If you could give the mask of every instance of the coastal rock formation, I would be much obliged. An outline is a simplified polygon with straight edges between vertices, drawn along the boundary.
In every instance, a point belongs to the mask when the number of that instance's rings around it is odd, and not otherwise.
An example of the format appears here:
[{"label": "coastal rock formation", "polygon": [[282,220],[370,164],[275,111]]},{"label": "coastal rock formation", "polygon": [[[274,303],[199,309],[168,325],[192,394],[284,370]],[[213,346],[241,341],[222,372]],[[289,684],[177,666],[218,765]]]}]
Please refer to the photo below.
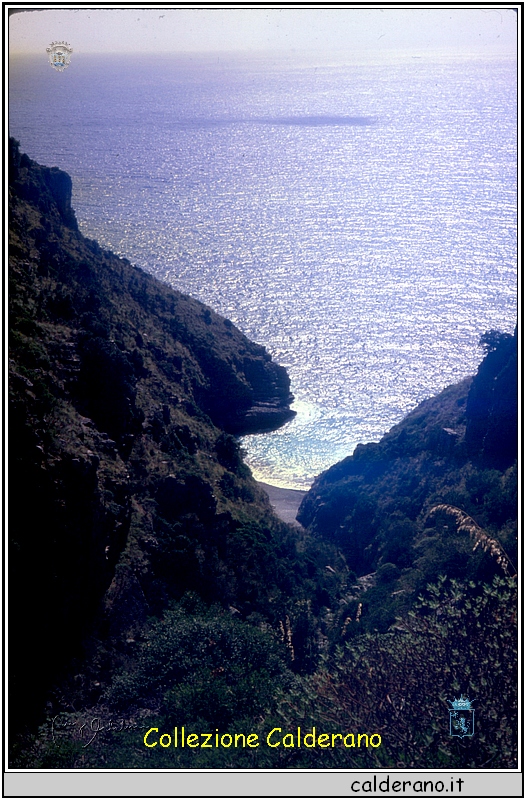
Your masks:
[{"label": "coastal rock formation", "polygon": [[[424,402],[377,443],[363,445],[318,478],[300,506],[301,529],[280,521],[244,463],[235,433],[271,428],[289,416],[289,379],[262,348],[204,305],[171,289],[79,234],[70,203],[71,182],[63,172],[34,164],[11,141],[9,213],[9,479],[10,767],[24,769],[278,769],[476,768],[515,769],[517,764],[516,620],[517,478],[516,443],[516,337],[491,331],[481,338],[487,355],[476,375]],[[256,732],[262,742],[276,724],[295,731],[300,715],[303,729],[389,731],[381,748],[236,748],[143,747],[142,725],[163,730]],[[485,735],[458,743],[438,721],[455,684],[480,705]],[[426,698],[426,714],[406,714]],[[115,730],[113,722],[129,720],[131,728]]]},{"label": "coastal rock formation", "polygon": [[[273,579],[255,589],[238,559],[237,530],[251,518],[278,526],[267,501],[241,460],[235,434],[275,429],[292,416],[289,377],[261,346],[248,340],[233,324],[194,299],[172,289],[80,234],[71,204],[71,178],[61,170],[41,166],[21,153],[14,139],[9,140],[9,265],[10,299],[9,421],[10,431],[10,607],[12,630],[26,627],[31,634],[18,640],[12,655],[12,690],[19,720],[35,706],[95,626],[101,635],[124,636],[135,607],[137,622],[189,588],[225,603],[233,600],[248,613],[258,606],[258,592],[272,591]],[[47,653],[34,676],[34,654]]]},{"label": "coastal rock formation", "polygon": [[[513,335],[491,331],[480,338],[487,353],[475,376],[448,387],[436,396],[424,401],[377,443],[359,444],[353,454],[318,476],[299,508],[298,519],[311,533],[338,546],[345,555],[349,566],[358,576],[369,575],[388,566],[391,574],[398,576],[391,589],[398,600],[408,599],[443,573],[453,577],[488,577],[496,567],[480,548],[474,558],[469,537],[453,534],[449,520],[440,520],[444,530],[450,531],[444,539],[436,533],[440,526],[429,514],[435,505],[451,505],[474,517],[478,525],[490,530],[516,562],[517,540],[517,471],[518,435],[517,332]],[[382,619],[374,612],[375,623],[387,628],[392,622],[401,604],[383,599],[383,608],[389,610]],[[368,597],[372,609],[374,593]],[[375,596],[374,606],[381,605]]]},{"label": "coastal rock formation", "polygon": [[513,336],[495,331],[490,331],[482,337],[482,344],[486,350],[486,356],[480,366],[471,386],[467,400],[466,415],[467,419],[466,436],[466,444],[469,454],[481,463],[502,469],[511,465],[517,459],[518,427],[518,344],[516,328]]}]

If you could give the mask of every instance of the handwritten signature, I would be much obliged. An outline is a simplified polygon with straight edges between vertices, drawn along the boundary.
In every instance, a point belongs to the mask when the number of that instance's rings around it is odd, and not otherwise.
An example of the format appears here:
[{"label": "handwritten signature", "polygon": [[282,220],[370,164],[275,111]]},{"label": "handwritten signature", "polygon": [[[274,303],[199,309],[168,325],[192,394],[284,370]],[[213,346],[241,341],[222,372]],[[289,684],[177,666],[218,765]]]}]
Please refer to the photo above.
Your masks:
[{"label": "handwritten signature", "polygon": [[100,734],[106,732],[118,733],[141,729],[146,726],[140,725],[134,720],[105,718],[100,716],[89,717],[82,715],[76,718],[70,714],[62,713],[52,718],[51,725],[51,731],[53,743],[57,741],[55,737],[68,731],[74,738],[83,740],[85,737],[89,740],[82,746],[85,748],[92,744],[96,737]]}]

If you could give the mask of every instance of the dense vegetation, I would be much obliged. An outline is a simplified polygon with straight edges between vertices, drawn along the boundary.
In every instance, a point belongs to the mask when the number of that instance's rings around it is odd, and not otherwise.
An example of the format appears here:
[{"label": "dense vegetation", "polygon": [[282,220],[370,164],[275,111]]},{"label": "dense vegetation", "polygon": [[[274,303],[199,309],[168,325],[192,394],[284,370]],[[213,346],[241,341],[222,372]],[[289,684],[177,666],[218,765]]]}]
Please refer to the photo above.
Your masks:
[{"label": "dense vegetation", "polygon": [[[273,428],[289,418],[290,391],[287,374],[231,324],[200,303],[170,289],[80,234],[70,205],[71,181],[65,173],[37,165],[10,143],[10,356],[9,369],[10,561],[10,765],[28,768],[172,767],[323,768],[358,766],[423,767],[511,767],[516,763],[517,337],[491,331],[480,339],[486,354],[477,375],[425,402],[376,444],[365,445],[318,478],[299,511],[303,529],[280,523],[243,461],[235,433]],[[262,743],[271,729],[382,734],[380,748],[150,748],[142,743],[149,727],[173,733],[174,725],[190,731],[257,734]],[[462,694],[476,699],[478,731],[472,740],[448,736],[448,701]]]},{"label": "dense vegetation", "polygon": [[459,528],[454,512],[443,508],[431,513],[438,506],[451,506],[475,518],[476,524],[506,550],[513,566],[517,564],[517,335],[490,332],[480,340],[487,351],[476,376],[451,387],[420,405],[376,444],[358,445],[354,454],[319,476],[300,508],[299,519],[311,532],[339,547],[355,576],[372,575],[360,584],[367,589],[342,609],[342,619],[356,616],[358,601],[361,605],[361,628],[386,631],[398,615],[412,606],[417,595],[442,575],[459,580],[491,580],[495,570],[495,558],[490,549],[479,546],[473,554],[476,537]]}]

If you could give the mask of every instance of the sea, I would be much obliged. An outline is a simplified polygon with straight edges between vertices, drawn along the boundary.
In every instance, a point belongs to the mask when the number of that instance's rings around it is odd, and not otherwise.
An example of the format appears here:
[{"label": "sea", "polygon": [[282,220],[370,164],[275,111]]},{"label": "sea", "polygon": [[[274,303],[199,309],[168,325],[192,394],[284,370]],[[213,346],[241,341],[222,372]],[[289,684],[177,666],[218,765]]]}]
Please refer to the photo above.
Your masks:
[{"label": "sea", "polygon": [[229,319],[288,369],[297,416],[277,432],[243,437],[244,455],[256,478],[276,486],[306,490],[318,474],[351,453],[357,444],[377,440],[421,401],[476,371],[483,355],[478,339],[490,328],[512,333],[517,320],[517,64],[509,57],[441,53],[327,54],[264,54],[84,55],[74,51],[70,67],[59,73],[48,64],[47,55],[11,58],[9,73],[9,127],[24,152],[40,163],[65,169],[73,179],[73,204],[82,232],[177,289],[198,298]]}]

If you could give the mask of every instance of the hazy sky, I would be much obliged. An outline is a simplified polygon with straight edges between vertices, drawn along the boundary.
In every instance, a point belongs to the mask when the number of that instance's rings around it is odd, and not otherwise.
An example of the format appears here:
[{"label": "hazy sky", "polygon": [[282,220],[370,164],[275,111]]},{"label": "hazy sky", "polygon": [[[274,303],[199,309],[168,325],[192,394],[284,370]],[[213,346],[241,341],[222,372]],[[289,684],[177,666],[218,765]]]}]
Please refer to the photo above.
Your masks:
[{"label": "hazy sky", "polygon": [[9,23],[9,44],[11,53],[43,53],[52,41],[67,41],[76,53],[127,52],[269,51],[318,50],[330,53],[336,51],[378,51],[408,49],[419,52],[447,48],[466,53],[516,53],[517,14],[510,8],[414,8],[398,9],[386,6],[371,9],[318,7],[298,8],[183,8],[147,5],[142,7],[96,8],[76,7],[33,10],[11,15]]}]

